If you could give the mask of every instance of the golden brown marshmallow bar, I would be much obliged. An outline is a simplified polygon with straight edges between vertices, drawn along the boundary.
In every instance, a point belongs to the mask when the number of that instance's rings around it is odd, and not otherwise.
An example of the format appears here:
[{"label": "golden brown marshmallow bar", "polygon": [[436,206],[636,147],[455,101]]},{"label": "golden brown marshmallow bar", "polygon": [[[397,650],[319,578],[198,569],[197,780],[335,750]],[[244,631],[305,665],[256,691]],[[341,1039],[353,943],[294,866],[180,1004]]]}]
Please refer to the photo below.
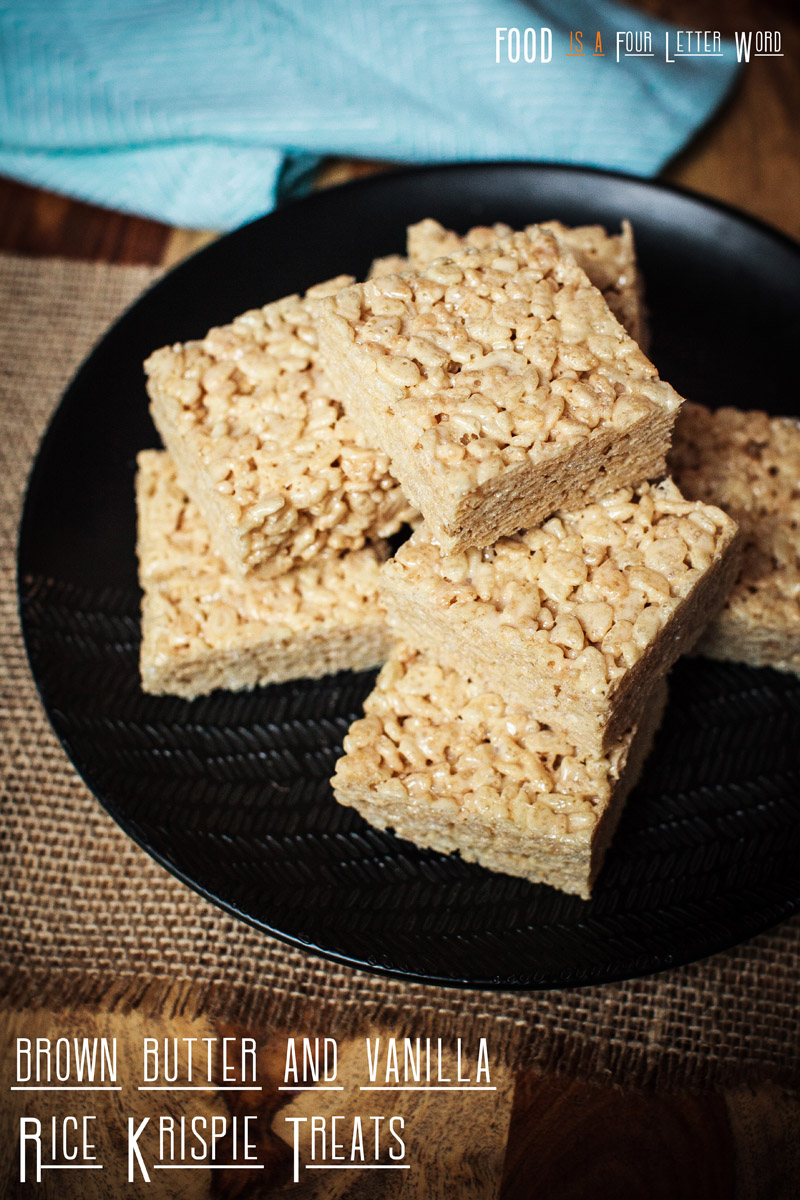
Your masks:
[{"label": "golden brown marshmallow bar", "polygon": [[[643,350],[647,351],[648,335],[643,283],[637,262],[632,228],[629,221],[623,221],[620,234],[611,235],[600,225],[569,227],[557,221],[546,221],[540,226],[554,235],[565,249],[571,253],[592,284],[599,289],[612,312]],[[380,274],[425,265],[441,257],[446,257],[466,247],[489,249],[501,239],[514,233],[510,226],[500,223],[472,228],[463,236],[447,229],[437,221],[429,218],[409,227],[407,234],[407,258],[405,267],[396,255],[378,261]],[[534,233],[536,228],[530,225],[525,232]]]},{"label": "golden brown marshmallow bar", "polygon": [[300,677],[315,677],[344,669],[366,669],[384,662],[392,643],[377,595],[379,567],[387,552],[385,542],[336,555],[329,554],[273,579],[240,581],[213,552],[204,518],[179,485],[173,463],[165,451],[144,451],[138,456],[137,492],[139,577],[143,592],[142,613],[141,678],[144,691],[193,698],[219,688],[239,690]]},{"label": "golden brown marshmallow bar", "polygon": [[424,523],[381,570],[381,592],[392,627],[401,638],[457,668],[463,666],[488,689],[520,705],[579,746],[597,754],[613,745],[632,724],[655,683],[692,644],[723,602],[739,567],[736,524],[717,507],[685,500],[671,480],[616,492],[579,510],[562,511],[541,526],[497,542],[494,546],[441,556]]},{"label": "golden brown marshmallow bar", "polygon": [[558,508],[584,504],[619,487],[663,474],[672,426],[681,401],[614,317],[599,292],[550,233],[539,231],[532,236],[516,233],[489,250],[465,249],[418,272],[387,276],[351,286],[319,302],[319,334],[326,372],[352,419],[390,456],[392,470],[444,552],[492,544],[498,537],[538,524]]},{"label": "golden brown marshmallow bar", "polygon": [[266,579],[313,559],[320,551],[351,550],[394,533],[412,512],[390,471],[386,453],[372,449],[322,382],[315,331],[309,312],[311,301],[352,281],[348,276],[312,288],[304,298],[292,296],[241,315],[230,324],[210,331],[205,338],[156,350],[145,363],[153,419],[175,463],[182,485],[206,519],[215,548],[231,570],[243,578],[255,573]]},{"label": "golden brown marshmallow bar", "polygon": [[519,876],[588,898],[626,800],[639,775],[666,703],[666,685],[662,679],[639,717],[638,729],[627,732],[605,756],[582,752],[532,716],[530,712],[487,691],[470,675],[445,666],[401,643],[393,651],[365,705],[365,717],[351,725],[332,783],[337,801],[354,808],[373,826],[388,828],[417,845],[460,855],[492,870]]},{"label": "golden brown marshmallow bar", "polygon": [[713,411],[697,404],[687,404],[680,414],[669,459],[676,478],[686,495],[723,507],[741,526],[744,546],[741,572],[720,614],[708,628],[697,646],[697,652],[712,657],[800,673],[800,422],[788,418],[770,417],[762,412],[723,408]]}]

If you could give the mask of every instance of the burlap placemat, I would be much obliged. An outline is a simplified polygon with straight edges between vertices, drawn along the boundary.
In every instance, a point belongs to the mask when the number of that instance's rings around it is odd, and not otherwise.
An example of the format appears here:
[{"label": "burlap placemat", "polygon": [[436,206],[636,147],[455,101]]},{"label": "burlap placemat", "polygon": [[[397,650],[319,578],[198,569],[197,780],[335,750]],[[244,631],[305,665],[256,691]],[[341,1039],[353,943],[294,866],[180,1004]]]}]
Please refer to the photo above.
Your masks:
[{"label": "burlap placemat", "polygon": [[751,1077],[800,1081],[800,919],[705,962],[629,983],[528,995],[455,991],[405,984],[338,967],[261,935],[214,908],[163,871],[117,828],[74,773],[46,720],[28,670],[17,621],[14,560],[19,514],[27,472],[46,421],[75,367],[107,325],[157,274],[151,270],[0,257],[0,553],[0,649],[0,761],[3,803],[0,815],[3,897],[0,912],[0,990],[7,1006],[98,1004],[128,1010],[234,1015],[243,1024],[268,1022],[344,1036],[383,1024],[418,1035],[489,1034],[496,1051],[512,1061],[590,1076],[610,1076],[629,1085],[699,1086]]}]

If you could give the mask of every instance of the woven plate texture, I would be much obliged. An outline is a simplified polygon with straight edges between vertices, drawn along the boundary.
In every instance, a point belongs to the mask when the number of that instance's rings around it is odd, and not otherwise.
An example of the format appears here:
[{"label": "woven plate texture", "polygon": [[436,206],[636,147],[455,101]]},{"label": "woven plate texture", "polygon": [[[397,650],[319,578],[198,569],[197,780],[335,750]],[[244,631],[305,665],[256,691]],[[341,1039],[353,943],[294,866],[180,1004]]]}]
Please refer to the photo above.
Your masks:
[{"label": "woven plate texture", "polygon": [[284,939],[340,961],[425,981],[466,986],[541,988],[623,979],[686,963],[747,938],[800,908],[800,681],[788,674],[686,659],[672,673],[670,705],[643,778],[629,802],[591,903],[409,845],[367,826],[355,812],[335,804],[328,781],[349,723],[357,717],[375,675],[352,673],[192,701],[145,696],[138,687],[139,595],[136,579],[133,480],[137,450],[159,444],[148,415],[141,363],[154,347],[195,336],[245,310],[339,273],[364,274],[373,256],[403,250],[405,225],[431,214],[455,229],[502,220],[514,226],[556,217],[570,224],[633,221],[654,331],[652,358],[679,392],[701,402],[797,413],[796,373],[790,362],[800,301],[800,249],[787,239],[738,213],[671,189],[606,173],[559,167],[495,164],[424,169],[373,178],[310,197],[221,239],[158,282],[112,329],[75,377],[44,439],[29,487],[20,541],[20,603],[29,657],[45,706],[69,756],[113,818],[163,865],[223,907]]}]

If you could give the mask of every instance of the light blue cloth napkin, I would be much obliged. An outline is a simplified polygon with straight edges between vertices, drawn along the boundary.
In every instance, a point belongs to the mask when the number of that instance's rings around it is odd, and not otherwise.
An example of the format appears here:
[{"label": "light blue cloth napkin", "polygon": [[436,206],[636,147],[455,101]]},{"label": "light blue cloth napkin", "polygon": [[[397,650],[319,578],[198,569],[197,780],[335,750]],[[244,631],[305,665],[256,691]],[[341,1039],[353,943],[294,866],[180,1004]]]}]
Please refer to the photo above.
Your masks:
[{"label": "light blue cloth napkin", "polygon": [[[719,103],[737,71],[734,48],[723,42],[723,56],[664,61],[665,24],[606,0],[291,0],[0,0],[0,172],[104,205],[195,228],[228,228],[259,215],[302,186],[320,155],[336,154],[419,163],[487,159],[541,160],[607,167],[642,175],[654,174],[685,143]],[[501,61],[496,63],[496,29],[536,29],[552,29],[552,61],[531,63],[507,61],[516,50],[513,33],[501,42]],[[616,59],[616,32],[645,30],[652,32],[653,56]],[[584,57],[568,57],[570,29],[583,31]],[[605,57],[594,57],[596,31],[600,31]]]}]

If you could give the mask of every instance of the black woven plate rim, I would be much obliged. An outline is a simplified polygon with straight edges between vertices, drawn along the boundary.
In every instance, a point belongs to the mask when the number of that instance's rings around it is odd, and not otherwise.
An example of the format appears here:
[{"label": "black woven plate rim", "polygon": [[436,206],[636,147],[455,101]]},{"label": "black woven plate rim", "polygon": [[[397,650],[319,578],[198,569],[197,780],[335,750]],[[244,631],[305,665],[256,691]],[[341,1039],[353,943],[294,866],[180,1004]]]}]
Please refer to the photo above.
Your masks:
[{"label": "black woven plate rim", "polygon": [[[693,961],[726,949],[774,925],[800,909],[800,875],[775,882],[731,928],[723,922],[696,935],[686,934],[679,950],[673,953],[660,952],[607,961],[602,968],[530,969],[499,977],[465,972],[459,976],[397,967],[390,958],[342,953],[324,943],[324,939],[305,939],[245,909],[198,881],[141,832],[102,781],[90,757],[75,752],[48,684],[49,657],[36,647],[27,580],[36,573],[30,570],[31,540],[35,535],[36,509],[49,455],[60,438],[62,423],[68,421],[71,399],[80,390],[86,369],[98,351],[97,347],[75,375],[44,435],[29,481],[20,529],[18,572],[20,613],[27,654],[42,702],[63,748],[90,789],[125,832],[166,869],[205,898],[241,920],[293,946],[345,965],[410,981],[447,986],[505,990],[534,990],[620,981]],[[654,195],[668,193],[758,231],[800,258],[798,244],[759,220],[726,205],[672,185],[657,184],[624,174],[556,164],[486,163],[482,164],[451,164],[443,167],[412,168],[349,183],[336,190],[337,194],[364,197],[404,181],[468,172],[477,178],[497,171],[516,172],[526,179],[555,172],[576,180],[615,180]],[[324,212],[330,192],[322,192],[296,202],[221,239],[157,282],[119,318],[100,344],[101,348],[123,326],[131,313],[151,302],[162,287],[174,285],[175,278],[205,256],[218,256],[231,239],[250,237],[289,210],[305,219],[316,210]]]}]

